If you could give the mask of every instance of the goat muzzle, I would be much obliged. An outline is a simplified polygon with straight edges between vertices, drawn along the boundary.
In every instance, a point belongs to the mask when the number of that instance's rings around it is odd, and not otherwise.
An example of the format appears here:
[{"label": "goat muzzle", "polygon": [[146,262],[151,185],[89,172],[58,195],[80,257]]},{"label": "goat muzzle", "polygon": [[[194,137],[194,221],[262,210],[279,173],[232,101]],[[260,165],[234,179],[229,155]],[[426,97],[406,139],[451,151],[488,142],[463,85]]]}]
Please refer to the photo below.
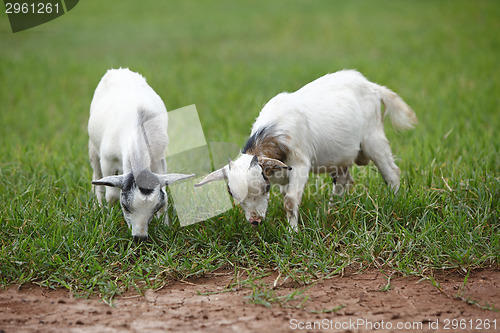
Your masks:
[{"label": "goat muzzle", "polygon": [[257,227],[261,224],[261,219],[259,218],[251,218],[253,219],[249,219],[251,220],[249,221],[252,226]]},{"label": "goat muzzle", "polygon": [[139,243],[146,241],[148,238],[147,234],[146,236],[133,236],[133,238],[134,242]]}]

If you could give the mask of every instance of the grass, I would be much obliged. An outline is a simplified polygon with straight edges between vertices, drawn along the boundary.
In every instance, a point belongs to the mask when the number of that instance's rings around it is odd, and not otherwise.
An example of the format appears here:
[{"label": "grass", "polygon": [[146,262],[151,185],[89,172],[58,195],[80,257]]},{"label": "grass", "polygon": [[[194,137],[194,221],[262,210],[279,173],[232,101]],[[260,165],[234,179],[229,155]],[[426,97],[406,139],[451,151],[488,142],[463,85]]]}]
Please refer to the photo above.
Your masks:
[{"label": "grass", "polygon": [[[497,1],[382,1],[246,2],[214,1],[199,3],[191,2],[123,1],[119,4],[86,0],[60,18],[33,29],[12,34],[5,14],[0,14],[0,203],[0,285],[35,283],[50,287],[63,287],[78,295],[100,295],[106,302],[127,290],[158,288],[174,279],[183,279],[224,268],[247,271],[252,277],[274,271],[303,285],[336,274],[346,267],[372,267],[428,277],[437,269],[470,270],[500,265],[499,188],[499,113],[500,70],[497,65],[499,55],[500,5]],[[348,196],[329,207],[331,185],[327,177],[311,177],[301,207],[300,234],[288,234],[281,198],[274,189],[266,221],[258,231],[250,227],[238,207],[205,222],[181,228],[176,221],[170,228],[155,220],[150,227],[151,242],[135,245],[119,209],[99,208],[90,192],[91,169],[88,162],[86,126],[90,102],[97,82],[108,68],[123,66],[142,73],[171,110],[195,103],[208,141],[243,144],[253,121],[265,102],[281,91],[292,91],[326,73],[346,68],[357,68],[370,79],[394,89],[415,109],[421,123],[414,131],[395,133],[388,123],[385,128],[402,173],[402,186],[397,196],[390,192],[373,166],[352,169],[357,185]],[[253,302],[285,302],[263,286],[252,284]]]}]

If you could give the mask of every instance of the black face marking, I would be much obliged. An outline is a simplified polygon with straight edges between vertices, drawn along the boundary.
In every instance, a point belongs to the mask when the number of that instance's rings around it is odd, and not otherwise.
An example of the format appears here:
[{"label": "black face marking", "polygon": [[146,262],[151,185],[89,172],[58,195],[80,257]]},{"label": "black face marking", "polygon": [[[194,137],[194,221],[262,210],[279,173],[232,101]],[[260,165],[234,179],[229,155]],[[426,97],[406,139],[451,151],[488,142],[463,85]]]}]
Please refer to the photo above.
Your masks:
[{"label": "black face marking", "polygon": [[126,205],[123,201],[122,203],[122,206],[124,210],[128,213],[131,213],[131,209],[129,207],[127,203]]},{"label": "black face marking", "polygon": [[[165,194],[163,190],[160,190],[159,198],[159,202],[157,206],[155,207],[153,215],[155,214],[166,204],[165,199]],[[151,221],[150,219],[149,223]]]},{"label": "black face marking", "polygon": [[126,175],[124,180],[123,185],[122,191],[125,192],[129,191],[132,189],[134,182],[134,177],[133,173],[130,173]]},{"label": "black face marking", "polygon": [[149,194],[153,193],[154,189],[145,188],[139,187],[140,192],[145,195],[151,195]]},{"label": "black face marking", "polygon": [[132,173],[130,173],[125,176],[124,183],[121,193],[121,199],[120,201],[124,211],[128,213],[131,213],[130,205],[132,201],[132,197],[133,195],[132,191],[131,191],[134,185],[134,177]]},{"label": "black face marking", "polygon": [[133,195],[133,191],[130,190],[126,191],[122,190],[121,195],[121,200],[120,200],[123,210],[128,213],[132,213],[131,207]]},{"label": "black face marking", "polygon": [[271,185],[270,182],[269,178],[266,175],[264,171],[263,170],[262,175],[266,184],[264,188],[264,190],[263,194],[267,194],[270,190]]},{"label": "black face marking", "polygon": [[268,182],[269,180],[269,179],[266,175],[263,169],[262,174],[262,175],[265,181]]}]

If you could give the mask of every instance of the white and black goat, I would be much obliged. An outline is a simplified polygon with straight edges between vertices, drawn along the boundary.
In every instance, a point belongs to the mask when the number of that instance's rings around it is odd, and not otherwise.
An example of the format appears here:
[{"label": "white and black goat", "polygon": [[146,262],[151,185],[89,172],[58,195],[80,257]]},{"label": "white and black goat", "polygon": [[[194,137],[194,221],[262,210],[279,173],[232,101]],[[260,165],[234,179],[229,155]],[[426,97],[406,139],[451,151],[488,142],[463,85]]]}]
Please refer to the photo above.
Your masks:
[{"label": "white and black goat", "polygon": [[[176,181],[195,176],[180,174],[166,174],[165,151],[168,145],[167,126],[168,118],[166,109],[162,100],[147,83],[144,77],[127,69],[120,68],[107,71],[96,88],[90,109],[90,116],[88,125],[90,162],[93,169],[93,190],[96,194],[98,202],[102,205],[104,196],[108,203],[113,204],[119,200],[127,223],[135,240],[145,240],[148,236],[148,226],[155,213],[164,210],[166,198],[164,187]],[[168,224],[168,217],[165,213],[165,220]]]},{"label": "white and black goat", "polygon": [[[390,115],[394,129],[410,129],[417,122],[417,118],[409,106],[395,93],[387,88],[371,82],[358,72],[353,70],[344,70],[332,74],[328,74],[304,86],[296,92],[278,94],[265,105],[254,123],[251,134],[239,158],[220,169],[211,173],[195,186],[200,186],[212,181],[227,179],[229,191],[235,200],[242,206],[247,220],[254,225],[258,225],[265,217],[268,205],[270,184],[275,183],[279,184],[284,195],[284,204],[290,228],[297,231],[298,209],[310,172],[317,173],[328,173],[332,176],[334,185],[333,194],[342,195],[346,187],[354,183],[348,169],[352,164],[365,165],[373,161],[386,181],[394,191],[398,191],[399,185],[400,170],[395,164],[388,141],[384,133],[383,122],[385,115]],[[386,107],[383,115],[381,104]]]}]

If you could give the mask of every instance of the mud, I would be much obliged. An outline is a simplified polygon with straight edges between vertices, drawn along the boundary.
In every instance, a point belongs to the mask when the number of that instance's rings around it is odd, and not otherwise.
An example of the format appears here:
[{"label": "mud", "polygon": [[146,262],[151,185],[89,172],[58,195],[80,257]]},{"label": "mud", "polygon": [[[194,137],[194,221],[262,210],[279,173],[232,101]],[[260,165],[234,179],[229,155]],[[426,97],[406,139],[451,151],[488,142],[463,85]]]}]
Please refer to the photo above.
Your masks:
[{"label": "mud", "polygon": [[158,291],[149,290],[142,295],[129,293],[114,299],[111,307],[98,299],[73,298],[66,290],[51,290],[32,285],[21,287],[13,286],[0,292],[0,332],[208,332],[288,332],[292,331],[313,332],[319,331],[336,332],[500,332],[500,272],[498,268],[471,272],[464,287],[465,275],[454,272],[439,274],[434,283],[429,280],[416,277],[402,277],[377,270],[345,274],[304,286],[273,273],[261,280],[252,281],[254,285],[267,285],[263,292],[253,291],[252,284],[243,282],[248,278],[231,271],[221,271],[186,281],[173,281]]}]

